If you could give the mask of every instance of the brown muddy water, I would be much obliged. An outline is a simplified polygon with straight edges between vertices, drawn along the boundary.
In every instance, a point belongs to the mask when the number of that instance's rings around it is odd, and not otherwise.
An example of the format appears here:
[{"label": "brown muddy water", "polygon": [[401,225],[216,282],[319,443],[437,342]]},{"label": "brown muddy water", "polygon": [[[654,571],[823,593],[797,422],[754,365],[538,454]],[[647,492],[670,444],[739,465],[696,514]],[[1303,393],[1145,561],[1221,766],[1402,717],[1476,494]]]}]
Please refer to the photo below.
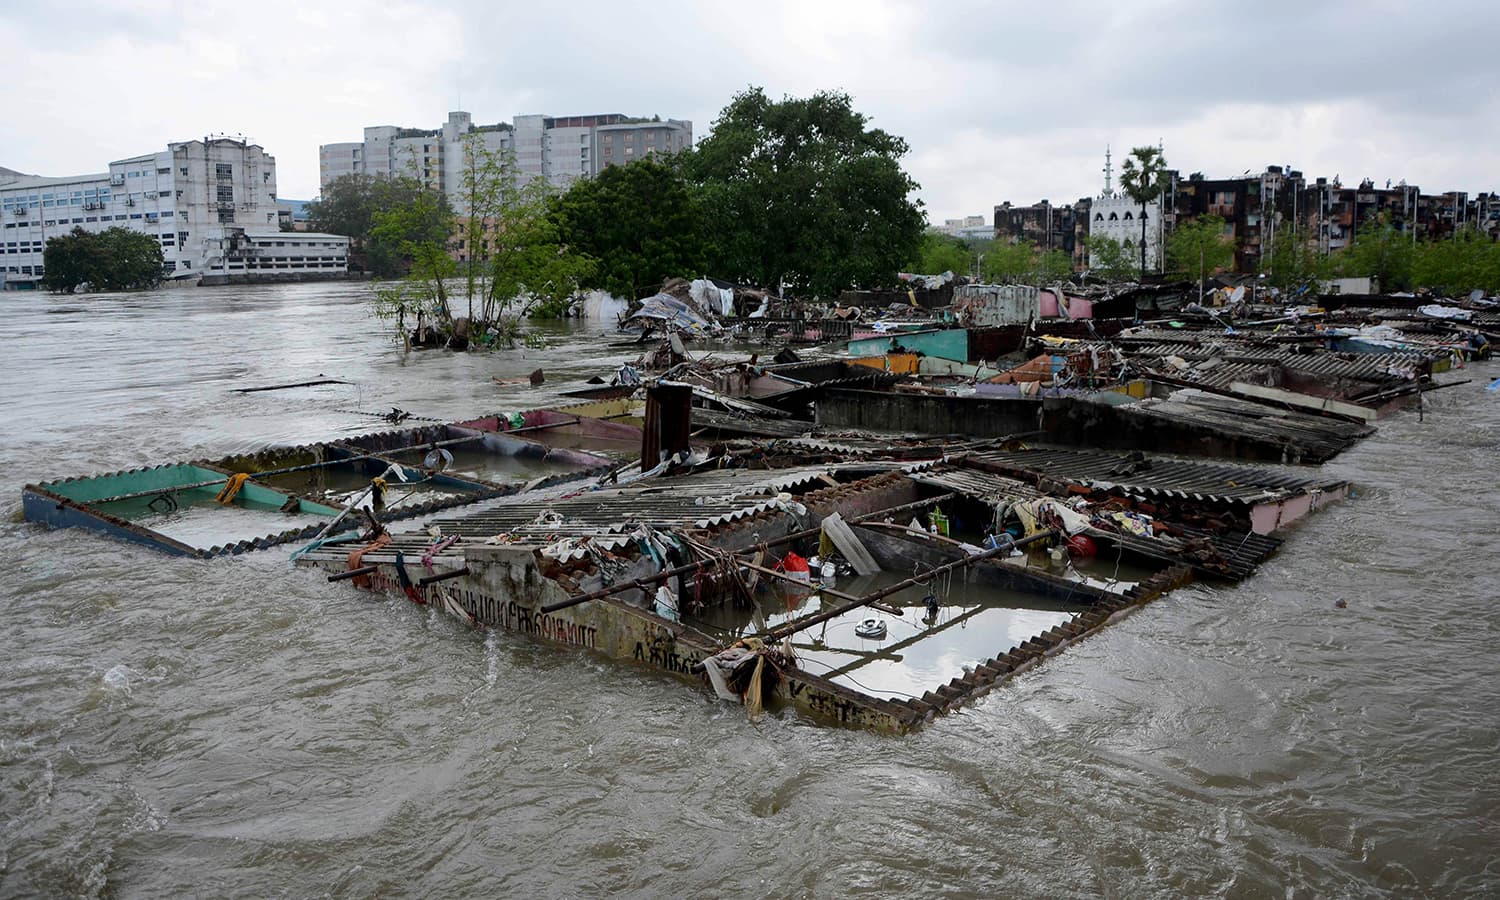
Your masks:
[{"label": "brown muddy water", "polygon": [[[789,713],[748,723],[741,711],[667,677],[501,633],[482,634],[406,602],[377,599],[288,566],[285,551],[208,561],[177,560],[80,532],[50,532],[18,523],[23,483],[358,433],[379,424],[345,410],[401,408],[443,420],[537,406],[571,379],[629,359],[597,321],[546,328],[546,348],[494,355],[400,354],[366,313],[359,285],[307,285],[90,297],[0,294],[0,382],[5,397],[0,482],[5,574],[0,590],[0,896],[707,896],[1494,896],[1500,876],[1499,514],[1495,489],[1500,397],[1482,390],[1500,367],[1472,366],[1473,383],[1431,395],[1425,423],[1405,413],[1327,468],[1358,483],[1358,495],[1293,529],[1284,550],[1241,586],[1182,589],[920,733],[897,739],[820,727]],[[322,374],[356,383],[238,396],[232,388],[306,380]],[[541,366],[550,380],[539,389],[495,386]]]}]

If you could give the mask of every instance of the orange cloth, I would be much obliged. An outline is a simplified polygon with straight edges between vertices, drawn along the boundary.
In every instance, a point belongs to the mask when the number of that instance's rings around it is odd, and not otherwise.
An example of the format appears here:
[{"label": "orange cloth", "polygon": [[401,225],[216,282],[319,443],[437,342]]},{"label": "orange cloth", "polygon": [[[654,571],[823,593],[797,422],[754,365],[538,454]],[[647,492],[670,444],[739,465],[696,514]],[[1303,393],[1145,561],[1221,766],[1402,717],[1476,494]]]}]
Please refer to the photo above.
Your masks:
[{"label": "orange cloth", "polygon": [[[392,539],[389,533],[382,533],[373,541],[349,554],[347,564],[347,570],[353,570],[363,567],[362,558],[364,554],[384,547],[390,544]],[[351,579],[354,585],[360,588],[369,589],[371,585],[371,579],[369,575],[360,575]]]}]

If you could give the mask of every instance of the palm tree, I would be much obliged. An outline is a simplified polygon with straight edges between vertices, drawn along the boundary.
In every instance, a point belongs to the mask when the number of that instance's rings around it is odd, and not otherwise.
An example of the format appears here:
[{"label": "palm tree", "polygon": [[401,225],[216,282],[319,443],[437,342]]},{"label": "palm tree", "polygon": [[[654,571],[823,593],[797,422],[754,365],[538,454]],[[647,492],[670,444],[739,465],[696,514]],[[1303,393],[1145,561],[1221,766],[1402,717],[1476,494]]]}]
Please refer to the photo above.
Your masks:
[{"label": "palm tree", "polygon": [[1167,176],[1166,162],[1160,149],[1155,146],[1134,147],[1122,166],[1120,180],[1124,193],[1141,206],[1140,272],[1143,279],[1146,272],[1146,203],[1156,199],[1165,187]]}]

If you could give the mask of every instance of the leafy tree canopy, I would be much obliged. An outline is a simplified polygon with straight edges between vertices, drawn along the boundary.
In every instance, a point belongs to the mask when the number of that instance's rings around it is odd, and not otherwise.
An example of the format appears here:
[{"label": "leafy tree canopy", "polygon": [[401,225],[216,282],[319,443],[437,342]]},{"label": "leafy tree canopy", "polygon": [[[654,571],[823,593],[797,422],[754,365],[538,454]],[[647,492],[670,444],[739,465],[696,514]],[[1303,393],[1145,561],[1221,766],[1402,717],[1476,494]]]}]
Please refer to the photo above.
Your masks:
[{"label": "leafy tree canopy", "polygon": [[388,226],[380,238],[375,235],[381,216],[416,206],[444,209],[451,213],[445,196],[412,177],[353,173],[334,180],[323,188],[321,196],[308,204],[309,224],[313,230],[351,237],[351,261],[383,277],[398,274],[409,261],[409,255],[403,249],[403,242],[421,237],[394,233]]},{"label": "leafy tree canopy", "polygon": [[116,226],[100,232],[90,232],[76,226],[70,233],[49,239],[44,250],[44,285],[53,291],[70,292],[85,284],[96,291],[133,290],[153,287],[161,280],[164,257],[155,236]]},{"label": "leafy tree canopy", "polygon": [[1107,281],[1122,281],[1137,275],[1131,249],[1115,239],[1102,234],[1090,234],[1086,240],[1088,255],[1088,267],[1091,274]]},{"label": "leafy tree canopy", "polygon": [[909,148],[902,138],[868,127],[868,118],[855,110],[847,93],[822,92],[805,99],[770,100],[760,87],[737,94],[715,122],[711,134],[680,159],[689,180],[701,187],[711,233],[717,238],[710,254],[717,275],[772,287],[780,285],[822,296],[833,296],[846,289],[894,284],[897,271],[917,254],[925,219],[910,195],[918,186],[899,165]]},{"label": "leafy tree canopy", "polygon": [[1415,285],[1451,297],[1462,297],[1477,288],[1492,294],[1500,293],[1500,244],[1473,228],[1465,228],[1457,231],[1448,239],[1419,245],[1413,267],[1413,280]]},{"label": "leafy tree canopy", "polygon": [[1333,276],[1335,272],[1333,261],[1322,253],[1302,235],[1286,227],[1276,234],[1267,253],[1261,257],[1260,266],[1268,284],[1281,290],[1296,291],[1306,288],[1316,288],[1320,282]]},{"label": "leafy tree canopy", "polygon": [[1216,215],[1204,215],[1189,223],[1181,224],[1168,235],[1166,247],[1167,259],[1171,271],[1200,280],[1217,270],[1233,268],[1234,262],[1234,245],[1225,234],[1225,219]]},{"label": "leafy tree canopy", "polygon": [[559,241],[573,251],[594,258],[599,265],[583,286],[600,288],[615,296],[634,299],[655,291],[666,278],[701,274],[706,261],[701,205],[678,169],[649,158],[625,165],[608,167],[596,177],[577,181],[553,204],[552,215]]},{"label": "leafy tree canopy", "polygon": [[935,275],[950,271],[960,275],[968,274],[972,271],[978,254],[963,240],[955,236],[932,232],[924,234],[916,254],[906,267],[907,271],[930,275]]},{"label": "leafy tree canopy", "polygon": [[1360,228],[1351,244],[1342,250],[1339,256],[1339,271],[1346,276],[1371,276],[1379,283],[1379,290],[1389,292],[1410,290],[1413,285],[1414,264],[1417,251],[1409,235],[1403,233],[1392,224],[1387,215],[1377,220],[1372,220]]},{"label": "leafy tree canopy", "polygon": [[1029,242],[1012,243],[1004,239],[996,239],[985,249],[982,265],[983,275],[987,281],[999,283],[1026,282],[1054,282],[1067,279],[1072,273],[1071,256],[1062,250],[1043,251]]},{"label": "leafy tree canopy", "polygon": [[560,244],[556,223],[547,215],[551,193],[544,180],[523,178],[511,152],[492,150],[476,139],[466,144],[459,196],[467,214],[456,223],[443,195],[424,191],[411,201],[375,214],[372,243],[397,247],[410,264],[408,277],[376,291],[376,313],[404,325],[408,316],[422,316],[457,346],[511,344],[519,331],[519,319],[527,315],[554,316],[566,312],[582,281],[592,275],[595,261]]}]

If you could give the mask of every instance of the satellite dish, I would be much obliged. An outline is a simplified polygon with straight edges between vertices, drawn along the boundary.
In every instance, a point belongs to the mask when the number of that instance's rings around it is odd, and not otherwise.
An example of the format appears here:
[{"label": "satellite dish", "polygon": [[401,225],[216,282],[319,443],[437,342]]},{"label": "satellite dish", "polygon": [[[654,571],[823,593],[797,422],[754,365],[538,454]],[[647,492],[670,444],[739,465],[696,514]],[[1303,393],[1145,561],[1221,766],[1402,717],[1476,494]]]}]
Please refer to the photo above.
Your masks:
[{"label": "satellite dish", "polygon": [[1234,288],[1230,295],[1229,302],[1232,304],[1237,304],[1243,300],[1245,293],[1245,289],[1243,285],[1241,285]]}]

